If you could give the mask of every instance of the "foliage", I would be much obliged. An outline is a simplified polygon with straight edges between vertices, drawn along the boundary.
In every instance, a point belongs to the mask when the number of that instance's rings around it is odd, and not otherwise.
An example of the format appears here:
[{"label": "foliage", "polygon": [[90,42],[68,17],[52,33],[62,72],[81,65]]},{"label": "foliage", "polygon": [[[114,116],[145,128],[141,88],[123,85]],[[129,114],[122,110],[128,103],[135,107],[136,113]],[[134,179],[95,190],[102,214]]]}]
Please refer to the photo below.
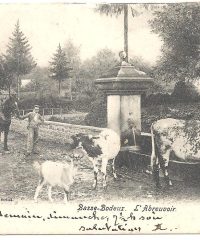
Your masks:
[{"label": "foliage", "polygon": [[64,45],[63,49],[66,55],[68,60],[69,60],[69,64],[71,68],[70,77],[70,81],[71,89],[69,90],[78,91],[77,84],[77,83],[79,79],[80,68],[81,64],[80,53],[80,47],[76,46],[72,41],[72,40],[69,39]]},{"label": "foliage", "polygon": [[55,80],[51,79],[49,76],[49,72],[48,68],[44,67],[42,68],[38,66],[37,66],[31,73],[25,76],[26,79],[31,79],[32,81],[32,83],[28,84],[27,89],[28,87],[31,91],[35,92],[36,95],[40,97],[42,96],[49,95],[56,95],[57,92],[56,89],[57,86]]},{"label": "foliage", "polygon": [[6,62],[8,70],[8,71],[16,76],[16,83],[19,87],[20,85],[20,76],[23,75],[28,74],[36,65],[36,64],[31,54],[31,47],[27,39],[23,33],[20,29],[19,21],[18,20],[13,33],[12,32],[12,37],[10,37],[10,41],[8,45],[5,57]]},{"label": "foliage", "polygon": [[132,4],[128,3],[130,4],[124,3],[125,4],[117,3],[112,3],[108,4],[97,4],[95,11],[101,13],[99,14],[104,14],[108,16],[115,16],[117,17],[123,13],[125,5],[129,7],[131,11],[132,16],[134,17],[139,15],[142,13],[142,9],[150,11],[153,10],[158,9],[161,7],[158,5],[150,4],[144,3],[146,4],[137,4],[139,3]]},{"label": "foliage", "polygon": [[[109,70],[118,63],[117,59],[114,53],[108,49],[101,49],[95,56],[90,59],[85,60],[82,64],[79,61],[79,54],[75,55],[78,58],[74,57],[72,58],[75,59],[73,67],[77,65],[77,72],[74,73],[74,71],[71,72],[72,78],[77,79],[74,82],[73,88],[74,94],[73,92],[74,97],[72,105],[73,109],[80,111],[84,111],[88,112],[91,108],[91,103],[97,99],[97,90],[95,85],[94,80],[100,77],[107,71]],[[26,79],[32,79],[35,84],[31,83],[27,88],[35,93],[31,94],[37,99],[45,99],[50,97],[48,96],[58,96],[58,91],[56,91],[56,82],[48,76],[48,68],[41,68],[37,66],[31,73],[25,76]],[[24,97],[29,100],[30,91],[29,93],[23,93]],[[31,109],[32,105],[30,100],[30,104],[27,104],[27,107]],[[74,56],[73,54],[68,52],[70,56]],[[64,87],[64,82],[61,86]],[[51,100],[48,101],[52,102]],[[31,105],[30,107],[28,105]]]},{"label": "foliage", "polygon": [[12,81],[13,80],[13,76],[11,72],[10,72],[8,68],[8,64],[7,64],[5,59],[4,56],[1,56],[0,59],[0,89],[8,89],[10,94]]},{"label": "foliage", "polygon": [[152,66],[141,57],[135,57],[137,56],[130,58],[129,63],[135,67],[137,69],[144,72],[149,76],[151,76],[153,72],[153,70]]},{"label": "foliage", "polygon": [[114,4],[98,4],[95,10],[98,12],[100,12],[102,14],[106,14],[107,16],[109,15],[114,16],[112,15],[119,16],[124,10],[124,4],[116,4],[112,3]]},{"label": "foliage", "polygon": [[51,74],[50,77],[55,80],[58,81],[59,85],[59,93],[60,95],[61,86],[61,82],[69,78],[69,72],[71,69],[69,66],[69,62],[67,59],[67,57],[65,52],[61,47],[59,43],[57,50],[52,59],[52,61],[50,61],[50,66],[49,70]]},{"label": "foliage", "polygon": [[75,74],[76,74],[79,69],[81,64],[80,53],[80,47],[76,46],[72,41],[72,40],[69,39],[64,45],[63,50],[65,53],[67,57],[70,62],[70,66],[72,67],[72,73]]},{"label": "foliage", "polygon": [[174,92],[173,90],[172,96],[177,98],[185,102],[187,101],[198,100],[200,95],[195,86],[192,82],[180,81],[178,82],[177,82],[174,88]]},{"label": "foliage", "polygon": [[95,56],[88,60],[84,61],[84,62],[81,67],[81,70],[80,75],[84,76],[83,77],[87,76],[90,79],[95,79],[101,77],[106,72],[112,68],[119,63],[114,53],[110,50],[106,48],[97,52],[96,56]]},{"label": "foliage", "polygon": [[169,4],[165,5],[160,9],[154,12],[155,18],[150,22],[153,32],[157,34],[161,37],[163,41],[162,56],[158,63],[155,71],[155,75],[158,80],[161,77],[167,82],[179,81],[180,80],[184,81],[186,77],[194,77],[199,74],[198,68],[199,56],[198,49],[199,51],[200,37],[200,3],[179,3],[177,4]]},{"label": "foliage", "polygon": [[88,97],[92,98],[96,97],[97,93],[97,90],[94,81],[100,77],[113,67],[118,64],[117,58],[116,57],[114,53],[110,50],[106,48],[101,50],[98,53],[90,59],[85,60],[81,65],[79,75],[76,81],[76,88],[78,93],[83,95],[84,94],[88,95]]},{"label": "foliage", "polygon": [[23,98],[19,100],[19,108],[22,109],[31,109],[33,108],[35,104],[39,104],[41,108],[57,108],[61,107],[63,108],[67,107],[67,108],[71,107],[71,102],[66,100],[67,99],[60,98],[56,95],[47,94],[42,96],[36,95],[33,93],[28,93],[30,94],[23,97]]},{"label": "foliage", "polygon": [[106,97],[104,94],[98,93],[96,100],[92,104],[91,109],[88,115],[86,116],[85,121],[86,125],[94,126],[99,127],[106,127],[107,123],[107,110]]}]

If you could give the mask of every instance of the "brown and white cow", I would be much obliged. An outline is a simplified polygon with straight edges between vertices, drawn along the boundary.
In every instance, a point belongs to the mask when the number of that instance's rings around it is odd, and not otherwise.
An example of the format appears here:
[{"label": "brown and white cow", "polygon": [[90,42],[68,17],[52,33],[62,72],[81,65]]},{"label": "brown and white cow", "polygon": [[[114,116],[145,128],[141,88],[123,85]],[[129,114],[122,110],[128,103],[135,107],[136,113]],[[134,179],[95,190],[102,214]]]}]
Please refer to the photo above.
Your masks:
[{"label": "brown and white cow", "polygon": [[170,182],[168,171],[168,167],[170,159],[170,155],[172,154],[179,159],[186,162],[191,161],[200,161],[200,121],[194,120],[181,120],[169,118],[165,119],[161,119],[151,125],[152,145],[151,165],[153,168],[153,175],[156,182],[156,186],[158,187],[160,186],[159,179],[159,168],[161,168],[163,172],[166,184],[168,186],[172,185],[171,180]]},{"label": "brown and white cow", "polygon": [[81,148],[82,150],[87,156],[92,163],[93,164],[94,176],[94,181],[93,188],[96,188],[97,184],[97,175],[99,171],[103,173],[103,187],[105,188],[107,185],[106,179],[107,173],[107,165],[109,160],[113,160],[112,161],[113,174],[116,179],[115,164],[115,159],[118,154],[120,150],[120,136],[114,131],[110,129],[102,129],[102,130],[98,135],[94,136],[80,133],[73,136],[72,137],[74,143],[73,144],[73,148]]}]

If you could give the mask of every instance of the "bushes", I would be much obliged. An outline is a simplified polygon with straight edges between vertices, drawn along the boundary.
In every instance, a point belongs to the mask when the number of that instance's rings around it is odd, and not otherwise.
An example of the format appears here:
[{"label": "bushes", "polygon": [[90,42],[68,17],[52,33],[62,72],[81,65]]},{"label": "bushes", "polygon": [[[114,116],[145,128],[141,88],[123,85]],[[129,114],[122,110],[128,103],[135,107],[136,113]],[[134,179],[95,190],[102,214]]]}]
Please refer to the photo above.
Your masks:
[{"label": "bushes", "polygon": [[91,108],[91,109],[88,115],[86,116],[85,121],[86,125],[100,127],[106,127],[107,123],[107,104],[106,96],[102,94],[98,94],[97,97],[96,101],[93,102]]},{"label": "bushes", "polygon": [[185,103],[189,102],[200,101],[200,96],[195,85],[192,82],[180,81],[178,82],[177,82],[172,93],[173,94],[164,93],[166,94],[161,93],[151,94],[147,96],[142,97],[142,106],[157,105],[161,105],[172,104],[180,102],[185,102]]},{"label": "bushes", "polygon": [[151,94],[147,96],[143,96],[142,99],[142,106],[157,105],[163,105],[168,104],[172,102],[172,99],[170,94],[166,94],[158,93],[156,94]]},{"label": "bushes", "polygon": [[32,109],[35,104],[39,104],[41,108],[50,108],[54,107],[55,108],[59,108],[60,106],[63,108],[71,108],[72,102],[63,98],[59,98],[58,96],[46,95],[48,96],[40,96],[40,97],[30,94],[30,95],[23,98],[24,99],[19,100],[19,108],[22,109]]},{"label": "bushes", "polygon": [[195,86],[192,82],[180,81],[178,82],[177,82],[174,88],[174,90],[171,96],[173,97],[171,98],[179,99],[181,101],[195,101],[200,100],[198,91],[197,90]]},{"label": "bushes", "polygon": [[63,108],[67,108],[71,110],[83,111],[87,111],[90,110],[90,105],[92,101],[91,98],[85,99],[86,98],[74,100],[68,100],[64,98],[60,98],[60,99],[57,97],[49,96],[47,97],[43,97],[37,98],[27,97],[22,100],[19,101],[19,107],[23,109],[28,109],[32,108],[35,104],[39,104],[41,108],[59,108],[59,107]]},{"label": "bushes", "polygon": [[37,96],[36,94],[32,93],[30,93],[30,94],[23,97],[24,98],[19,101],[19,108],[22,109],[32,109],[35,104],[39,104],[41,108],[60,108],[58,107],[67,108],[71,110],[82,111],[88,112],[91,108],[91,103],[95,101],[95,100],[94,96],[89,96],[86,94],[80,94],[80,95],[76,97],[76,99],[71,101],[61,97],[60,99],[56,94],[55,96],[53,95]]},{"label": "bushes", "polygon": [[75,100],[72,101],[72,109],[77,110],[75,111],[89,112],[91,110],[92,104],[90,104],[96,100],[96,97],[87,95],[87,94],[82,93],[82,94],[77,95]]}]

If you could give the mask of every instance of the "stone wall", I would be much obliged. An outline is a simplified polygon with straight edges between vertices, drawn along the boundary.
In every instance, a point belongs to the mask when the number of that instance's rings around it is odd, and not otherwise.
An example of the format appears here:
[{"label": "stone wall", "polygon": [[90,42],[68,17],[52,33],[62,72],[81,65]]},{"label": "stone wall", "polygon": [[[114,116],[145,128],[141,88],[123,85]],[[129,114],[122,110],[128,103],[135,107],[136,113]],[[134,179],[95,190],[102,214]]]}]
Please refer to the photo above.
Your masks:
[{"label": "stone wall", "polygon": [[[62,123],[58,122],[47,121],[46,120],[44,124],[40,126],[40,139],[50,141],[58,142],[63,144],[72,142],[71,137],[73,135],[79,133],[85,133],[95,135],[101,131],[101,128],[94,127],[88,126],[77,125]],[[24,120],[13,119],[12,122],[11,127],[11,131],[12,131],[25,135],[27,134],[27,122],[28,121]]]}]

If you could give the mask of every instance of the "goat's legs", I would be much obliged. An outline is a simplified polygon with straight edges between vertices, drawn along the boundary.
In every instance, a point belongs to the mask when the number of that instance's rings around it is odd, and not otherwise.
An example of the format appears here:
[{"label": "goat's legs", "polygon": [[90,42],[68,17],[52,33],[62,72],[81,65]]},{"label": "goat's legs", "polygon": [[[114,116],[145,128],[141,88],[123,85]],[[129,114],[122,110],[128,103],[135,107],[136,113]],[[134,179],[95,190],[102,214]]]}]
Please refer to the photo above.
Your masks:
[{"label": "goat's legs", "polygon": [[172,183],[170,179],[169,178],[168,167],[169,159],[167,159],[163,158],[160,163],[160,166],[164,175],[164,178],[167,189],[168,188],[173,185],[172,184]]},{"label": "goat's legs", "polygon": [[115,159],[117,158],[114,158],[112,162],[112,170],[114,178],[114,179],[118,179],[117,178],[115,167]]},{"label": "goat's legs", "polygon": [[69,200],[69,188],[70,187],[66,186],[64,188],[64,201],[66,204]]},{"label": "goat's legs", "polygon": [[97,185],[97,180],[98,170],[97,163],[94,159],[93,163],[94,177],[93,189],[96,189]]},{"label": "goat's legs", "polygon": [[98,171],[94,171],[94,178],[93,189],[96,189],[97,185],[97,179]]},{"label": "goat's legs", "polygon": [[103,188],[106,189],[107,185],[107,180],[106,182],[107,174],[107,162],[109,161],[102,159],[102,166],[101,171],[103,174]]},{"label": "goat's legs", "polygon": [[50,202],[53,202],[51,190],[52,190],[52,186],[50,185],[49,184],[48,191],[48,197]]},{"label": "goat's legs", "polygon": [[44,178],[41,178],[39,182],[39,184],[36,189],[34,197],[34,201],[37,202],[37,200],[39,193],[44,185],[45,183],[45,182]]},{"label": "goat's legs", "polygon": [[160,188],[161,187],[160,183],[159,172],[159,164],[154,164],[153,167],[153,180],[154,180],[156,184],[156,188]]}]

